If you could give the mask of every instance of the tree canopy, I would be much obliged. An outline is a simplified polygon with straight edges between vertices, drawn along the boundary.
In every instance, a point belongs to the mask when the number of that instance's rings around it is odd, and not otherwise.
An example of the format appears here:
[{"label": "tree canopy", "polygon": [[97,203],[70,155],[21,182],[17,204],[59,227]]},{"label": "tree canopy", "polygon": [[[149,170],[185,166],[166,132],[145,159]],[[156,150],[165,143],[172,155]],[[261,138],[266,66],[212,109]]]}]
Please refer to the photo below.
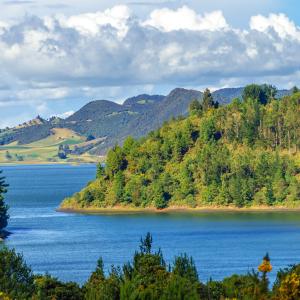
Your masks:
[{"label": "tree canopy", "polygon": [[275,99],[276,89],[271,86],[251,85],[245,88],[243,100],[235,99],[227,106],[216,105],[209,91],[206,91],[202,103],[193,101],[190,107],[190,116],[168,121],[159,129],[150,133],[147,137],[137,140],[130,137],[125,141],[123,147],[117,145],[109,151],[105,166],[98,166],[97,178],[81,191],[65,201],[61,206],[69,208],[128,206],[135,207],[154,207],[161,209],[171,206],[233,206],[237,207],[262,206],[295,206],[300,204],[300,170],[299,166],[300,130],[300,93],[295,93],[279,100]]},{"label": "tree canopy", "polygon": [[293,299],[299,299],[300,293],[300,265],[294,265],[279,271],[274,286],[270,289],[268,274],[272,269],[270,257],[266,255],[263,259],[262,264],[258,266],[258,273],[254,270],[242,275],[233,274],[219,281],[211,279],[206,282],[200,280],[193,258],[186,254],[182,254],[176,257],[170,265],[166,264],[161,250],[154,251],[152,235],[148,233],[141,241],[139,250],[134,253],[131,261],[121,266],[112,266],[107,270],[102,259],[99,258],[96,268],[87,281],[82,287],[73,282],[62,282],[48,274],[42,275],[33,275],[31,270],[24,261],[23,257],[12,250],[6,248],[0,249],[0,298],[6,300],[14,299],[35,300],[124,300],[132,299],[165,300],[215,300],[226,299],[257,300],[268,299],[272,300]]}]

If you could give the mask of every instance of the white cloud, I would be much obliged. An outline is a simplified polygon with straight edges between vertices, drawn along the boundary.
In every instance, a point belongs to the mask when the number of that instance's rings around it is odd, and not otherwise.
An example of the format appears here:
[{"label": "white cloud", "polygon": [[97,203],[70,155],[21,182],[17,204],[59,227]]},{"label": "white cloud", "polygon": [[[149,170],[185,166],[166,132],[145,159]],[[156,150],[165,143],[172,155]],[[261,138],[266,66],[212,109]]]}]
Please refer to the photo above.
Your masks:
[{"label": "white cloud", "polygon": [[218,30],[222,30],[228,27],[228,25],[221,11],[212,11],[214,12],[204,14],[204,16],[198,14],[193,10],[186,6],[184,6],[176,10],[172,10],[168,8],[159,9],[155,10],[151,13],[150,18],[143,23],[144,26],[151,26],[163,31],[168,32],[175,30],[193,30],[197,31],[206,30],[213,31]]},{"label": "white cloud", "polygon": [[282,14],[271,14],[267,17],[261,15],[253,16],[250,21],[250,26],[251,30],[256,30],[262,32],[267,32],[271,29],[275,31],[278,35],[279,37],[284,38],[294,38],[300,41],[300,30],[286,15]]},{"label": "white cloud", "polygon": [[102,28],[106,26],[110,26],[117,30],[118,37],[123,37],[127,34],[128,28],[127,23],[131,15],[130,11],[128,7],[124,5],[119,5],[109,9],[107,9],[103,12],[89,13],[72,16],[67,18],[63,16],[60,17],[60,24],[65,27],[70,28],[74,28],[84,35],[96,35],[100,33]]},{"label": "white cloud", "polygon": [[[189,87],[240,85],[251,82],[266,82],[289,86],[299,82],[300,56],[300,28],[284,15],[252,16],[248,30],[236,28],[229,25],[220,11],[201,14],[185,6],[175,10],[167,9],[154,10],[150,15],[143,19],[137,19],[126,6],[117,6],[107,10],[85,14],[70,16],[27,17],[22,21],[11,24],[0,25],[0,107],[6,107],[20,103],[30,103],[30,108],[38,106],[40,111],[47,111],[47,106],[42,106],[43,102],[52,102],[61,99],[77,99],[103,98],[102,89],[114,91],[105,93],[115,99],[121,94],[125,95],[131,86],[149,86],[153,92],[160,86],[191,86]],[[59,111],[64,112],[71,108],[62,107]]]},{"label": "white cloud", "polygon": [[63,119],[67,118],[75,113],[75,111],[71,110],[69,111],[67,111],[61,114],[56,115],[60,118],[64,118]]}]

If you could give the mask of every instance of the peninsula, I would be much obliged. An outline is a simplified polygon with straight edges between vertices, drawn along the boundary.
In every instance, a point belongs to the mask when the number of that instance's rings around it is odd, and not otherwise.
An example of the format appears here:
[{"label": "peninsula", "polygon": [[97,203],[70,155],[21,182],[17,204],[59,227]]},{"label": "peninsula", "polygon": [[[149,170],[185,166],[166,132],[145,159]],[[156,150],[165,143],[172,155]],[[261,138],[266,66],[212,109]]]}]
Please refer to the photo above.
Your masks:
[{"label": "peninsula", "polygon": [[167,122],[159,129],[152,132],[146,137],[138,140],[128,137],[121,148],[118,144],[108,152],[105,166],[99,163],[96,179],[88,184],[83,190],[64,200],[60,207],[61,210],[87,212],[108,210],[142,210],[174,208],[261,208],[300,208],[300,157],[299,153],[300,139],[300,93],[296,87],[292,95],[276,99],[276,88],[268,85],[250,85],[244,89],[243,100],[235,99],[229,105],[219,106],[208,89],[204,92],[203,101],[192,101],[189,110],[189,116],[176,118]]}]

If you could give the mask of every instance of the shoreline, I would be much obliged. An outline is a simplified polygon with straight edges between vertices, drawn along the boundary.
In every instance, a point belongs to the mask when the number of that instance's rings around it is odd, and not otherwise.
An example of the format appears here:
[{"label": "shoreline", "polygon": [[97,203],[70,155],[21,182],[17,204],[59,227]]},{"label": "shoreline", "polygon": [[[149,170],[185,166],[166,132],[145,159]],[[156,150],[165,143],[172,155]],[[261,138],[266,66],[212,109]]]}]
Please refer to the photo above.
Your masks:
[{"label": "shoreline", "polygon": [[55,210],[58,212],[70,213],[81,214],[91,214],[95,215],[108,214],[153,214],[176,213],[216,213],[220,212],[237,213],[247,213],[251,212],[256,213],[260,212],[264,213],[277,212],[300,212],[300,207],[295,208],[279,207],[249,207],[245,208],[229,207],[198,207],[194,208],[184,207],[170,207],[163,209],[157,209],[152,207],[144,208],[122,207],[96,208],[66,208],[60,207]]}]

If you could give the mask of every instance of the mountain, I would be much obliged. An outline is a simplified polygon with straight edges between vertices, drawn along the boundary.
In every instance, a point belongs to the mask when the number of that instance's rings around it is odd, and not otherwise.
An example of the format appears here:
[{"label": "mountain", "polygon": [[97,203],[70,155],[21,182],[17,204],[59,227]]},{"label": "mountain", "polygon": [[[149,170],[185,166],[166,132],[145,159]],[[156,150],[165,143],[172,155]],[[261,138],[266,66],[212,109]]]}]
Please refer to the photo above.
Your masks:
[{"label": "mountain", "polygon": [[[73,131],[83,138],[94,139],[98,142],[90,143],[87,145],[80,143],[76,149],[76,153],[81,153],[88,152],[93,155],[104,155],[108,149],[117,143],[121,144],[128,135],[135,137],[140,137],[145,135],[149,132],[158,128],[166,121],[173,117],[183,116],[187,115],[189,103],[195,99],[202,100],[203,92],[181,88],[176,88],[170,92],[167,96],[159,95],[151,95],[143,94],[126,99],[122,105],[108,100],[98,100],[88,103],[68,118],[64,119],[53,117],[48,120],[38,117],[17,127],[0,130],[0,145],[7,145],[15,142],[18,146],[30,144],[46,138],[53,134],[53,129],[60,128],[64,128]],[[212,92],[213,98],[222,105],[227,104],[234,98],[241,98],[243,92],[243,88],[226,88]],[[277,93],[281,96],[291,93],[290,91],[283,90]]]},{"label": "mountain", "polygon": [[[245,101],[236,101],[231,104],[217,107],[213,101],[204,106],[194,105],[188,116],[170,120],[161,127],[142,139],[127,138],[124,142],[123,147],[115,146],[108,152],[105,166],[98,164],[97,178],[82,190],[64,201],[61,207],[65,209],[73,209],[102,210],[106,208],[137,209],[149,208],[163,209],[169,207],[239,207],[277,206],[282,207],[299,207],[300,193],[300,118],[300,92],[279,100],[268,97],[267,102],[262,96],[261,100],[250,97]],[[186,91],[174,91],[177,96],[182,92],[186,95]],[[198,95],[192,91],[188,91],[194,97]]]},{"label": "mountain", "polygon": [[142,112],[142,111],[146,111],[150,108],[154,106],[165,98],[165,96],[159,95],[151,95],[144,94],[129,98],[128,99],[124,101],[123,106]]}]

